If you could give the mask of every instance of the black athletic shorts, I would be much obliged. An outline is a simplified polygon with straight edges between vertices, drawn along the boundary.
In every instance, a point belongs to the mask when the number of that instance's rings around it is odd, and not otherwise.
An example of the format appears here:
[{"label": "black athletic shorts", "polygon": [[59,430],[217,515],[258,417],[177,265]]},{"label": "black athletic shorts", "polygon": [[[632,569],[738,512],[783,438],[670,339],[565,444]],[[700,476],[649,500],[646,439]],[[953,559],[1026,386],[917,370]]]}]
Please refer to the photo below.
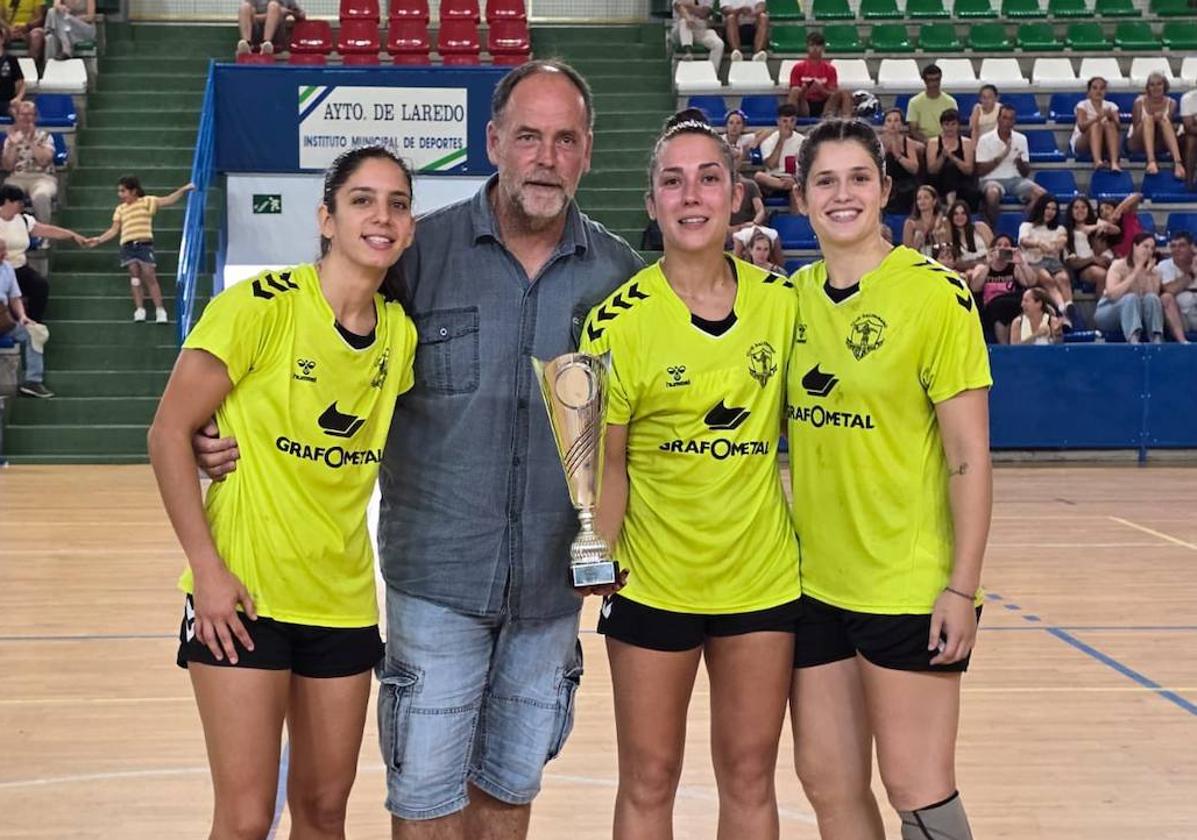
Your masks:
[{"label": "black athletic shorts", "polygon": [[177,662],[179,667],[187,668],[189,662],[218,666],[273,670],[290,670],[296,675],[313,678],[333,678],[355,675],[372,669],[383,658],[384,648],[377,625],[360,628],[331,628],[282,622],[266,617],[251,620],[238,613],[254,644],[254,651],[247,651],[235,637],[233,641],[238,654],[238,663],[234,666],[225,658],[217,661],[209,648],[194,637],[194,611],[193,598],[190,594],[186,596],[184,613],[180,628]]},{"label": "black athletic shorts", "polygon": [[[813,667],[851,658],[858,653],[874,665],[895,670],[941,672],[967,672],[970,656],[956,663],[931,665],[930,661],[937,653],[927,650],[931,614],[912,614],[890,615],[855,612],[836,607],[804,595],[801,599],[802,608],[798,619],[795,646],[795,668]],[[976,610],[979,621],[982,609],[979,605]]]},{"label": "black athletic shorts", "polygon": [[798,615],[799,600],[762,610],[728,614],[703,614],[674,612],[644,605],[616,594],[604,598],[596,632],[630,645],[659,651],[676,652],[691,650],[702,645],[705,639],[712,636],[732,636],[764,631],[793,632]]}]

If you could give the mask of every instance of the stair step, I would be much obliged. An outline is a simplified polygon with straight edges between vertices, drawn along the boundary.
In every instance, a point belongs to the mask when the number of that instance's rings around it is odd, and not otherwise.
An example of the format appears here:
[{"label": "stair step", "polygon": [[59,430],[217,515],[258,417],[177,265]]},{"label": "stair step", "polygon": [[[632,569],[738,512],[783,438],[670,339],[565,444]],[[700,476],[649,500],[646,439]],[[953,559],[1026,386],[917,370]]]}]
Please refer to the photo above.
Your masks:
[{"label": "stair step", "polygon": [[[95,273],[118,270],[114,252],[97,249],[91,250],[59,251],[53,255],[52,274],[56,280],[57,276],[62,273],[84,272]],[[158,276],[173,276],[177,270],[178,249],[164,250],[155,248]],[[214,261],[209,254],[209,266],[202,269],[206,271],[215,270],[211,266]]]},{"label": "stair step", "polygon": [[164,92],[185,91],[190,92],[203,91],[206,83],[206,73],[175,73],[167,72],[167,68],[157,68],[162,71],[149,74],[142,72],[131,73],[125,72],[101,72],[97,78],[97,90],[106,93],[120,91],[132,95],[140,95],[151,84],[155,93]]},{"label": "stair step", "polygon": [[118,394],[123,398],[136,398],[151,397],[157,399],[164,389],[169,375],[169,370],[138,370],[102,371],[73,369],[69,370],[47,370],[47,381],[59,397],[106,397]]},{"label": "stair step", "polygon": [[124,146],[102,146],[82,145],[76,149],[77,168],[122,165],[129,169],[135,169],[147,166],[173,166],[190,168],[194,159],[194,150],[190,148],[175,148]]},{"label": "stair step", "polygon": [[[110,216],[118,201],[115,184],[102,186],[82,186],[72,182],[66,193],[67,204],[65,206],[71,210],[81,209],[88,210],[107,210]],[[224,191],[215,187],[210,187],[207,193],[208,199],[207,207],[210,209],[223,207],[224,202]],[[176,184],[158,189],[150,189],[143,178],[142,185],[149,194],[165,194],[182,184]],[[185,206],[181,201],[178,207]]]},{"label": "stair step", "polygon": [[[63,321],[102,321],[111,322],[127,320],[131,322],[133,306],[126,279],[123,290],[110,296],[85,296],[56,294],[51,298],[54,322]],[[164,306],[169,316],[173,319],[176,309],[175,299],[171,296],[164,296]],[[194,313],[196,317],[206,303],[207,298],[196,298]]]},{"label": "stair step", "polygon": [[[190,73],[206,78],[211,58],[204,56],[167,56],[155,57],[154,66],[168,73]],[[134,55],[113,55],[107,54],[99,60],[99,77],[104,78],[117,73],[146,73],[147,67],[144,59]]]},{"label": "stair step", "polygon": [[[10,425],[38,426],[43,425],[128,425],[141,424],[147,426],[152,421],[158,402],[158,396],[113,396],[69,397],[56,390],[57,396],[53,399],[19,399],[13,401],[7,420]],[[48,380],[55,390],[58,386],[57,380],[48,372]]]},{"label": "stair step", "polygon": [[[152,192],[173,189],[186,182],[190,175],[191,167],[189,162],[187,166],[144,166],[138,168],[138,175],[145,190]],[[108,166],[82,167],[72,171],[69,177],[68,191],[77,186],[93,187],[102,186],[114,191],[119,178],[129,173],[129,166]]]},{"label": "stair step", "polygon": [[197,91],[140,91],[132,95],[126,91],[110,91],[98,90],[88,95],[88,108],[98,108],[119,107],[123,110],[155,113],[165,110],[178,110],[186,108],[194,108],[197,114],[203,100],[203,85]]},{"label": "stair step", "polygon": [[113,146],[125,144],[136,147],[157,146],[163,148],[182,148],[193,149],[196,138],[196,129],[190,126],[172,127],[162,127],[161,126],[89,127],[79,130],[77,137],[77,146]]},{"label": "stair step", "polygon": [[151,369],[170,370],[178,353],[173,327],[164,325],[150,325],[138,324],[137,326],[159,333],[161,344],[146,347],[116,346],[107,343],[83,345],[64,345],[55,341],[56,335],[46,346],[46,371],[63,371],[74,369],[117,371],[144,370],[148,365]]},{"label": "stair step", "polygon": [[625,229],[634,228],[641,231],[648,222],[647,212],[641,207],[636,209],[621,210],[591,210],[587,212],[590,217],[610,229]]},{"label": "stair step", "polygon": [[149,111],[117,106],[102,108],[95,107],[89,100],[89,107],[85,120],[88,128],[117,128],[127,125],[135,125],[145,122],[152,122],[154,126],[166,129],[188,127],[194,131],[198,125],[200,104],[196,104],[194,108],[163,108],[157,111]]},{"label": "stair step", "polygon": [[642,167],[647,168],[651,149],[643,147],[633,150],[605,150],[598,148],[596,143],[596,147],[592,153],[592,166],[596,172],[604,173],[607,168],[619,168]]},{"label": "stair step", "polygon": [[129,317],[118,320],[64,320],[56,314],[51,326],[51,342],[47,345],[62,348],[85,346],[101,343],[113,347],[120,347],[128,350],[157,347],[171,343],[174,339],[173,328],[168,324],[158,324],[151,321],[133,323],[130,312]]},{"label": "stair step", "polygon": [[67,456],[78,455],[93,455],[97,452],[115,455],[136,456],[145,457],[147,425],[141,424],[60,424],[35,426],[11,424],[6,427],[4,440],[6,453],[12,456],[27,455],[41,457],[47,455]]},{"label": "stair step", "polygon": [[[594,94],[594,102],[597,113],[603,113],[607,111],[625,113],[641,113],[645,112],[664,113],[673,113],[676,97],[666,89],[655,91],[616,92],[602,92]],[[635,84],[635,80],[628,80],[628,84]]]}]

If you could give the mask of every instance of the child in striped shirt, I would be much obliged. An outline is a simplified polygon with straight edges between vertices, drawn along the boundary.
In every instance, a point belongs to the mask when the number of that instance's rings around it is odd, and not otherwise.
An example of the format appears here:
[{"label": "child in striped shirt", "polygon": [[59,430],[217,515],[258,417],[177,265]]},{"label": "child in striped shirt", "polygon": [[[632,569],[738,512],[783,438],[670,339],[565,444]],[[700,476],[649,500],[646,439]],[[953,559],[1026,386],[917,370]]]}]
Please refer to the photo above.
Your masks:
[{"label": "child in striped shirt", "polygon": [[156,274],[151,219],[160,207],[173,205],[184,195],[195,188],[191,182],[163,197],[147,196],[137,176],[123,176],[118,183],[118,196],[121,203],[114,209],[112,226],[103,233],[88,240],[89,248],[102,244],[120,235],[120,265],[129,269],[132,299],[135,305],[133,320],[138,322],[147,320],[144,299],[146,289],[156,309],[156,323],[167,323],[167,316]]}]

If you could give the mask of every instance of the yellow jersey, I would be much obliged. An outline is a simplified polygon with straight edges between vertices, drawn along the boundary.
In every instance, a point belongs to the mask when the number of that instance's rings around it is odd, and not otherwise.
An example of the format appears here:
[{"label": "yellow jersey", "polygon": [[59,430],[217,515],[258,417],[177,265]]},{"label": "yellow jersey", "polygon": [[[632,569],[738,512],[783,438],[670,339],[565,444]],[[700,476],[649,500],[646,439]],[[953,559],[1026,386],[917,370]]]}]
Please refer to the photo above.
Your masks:
[{"label": "yellow jersey", "polygon": [[790,359],[786,408],[793,488],[793,516],[800,547],[803,593],[844,609],[877,614],[928,614],[949,578],[953,559],[953,526],[948,492],[948,470],[934,406],[964,391],[992,385],[986,349],[973,297],[960,276],[909,248],[897,247],[872,271],[863,276],[856,291],[836,302],[825,288],[826,272],[823,261],[801,268],[793,278],[802,313]]},{"label": "yellow jersey", "polygon": [[142,196],[131,202],[118,204],[114,211],[112,221],[120,226],[120,243],[153,241],[151,219],[156,213],[159,207],[158,198],[153,196]]},{"label": "yellow jersey", "polygon": [[[366,509],[374,486],[397,395],[412,387],[416,329],[400,305],[375,297],[377,323],[372,344],[356,350],[339,331],[313,265],[300,265],[284,271],[266,271],[215,296],[184,343],[184,349],[203,350],[223,361],[234,387],[216,412],[221,434],[236,437],[241,456],[235,471],[208,490],[206,510],[216,547],[227,567],[247,586],[259,614],[284,622],[326,627],[363,627],[378,623],[373,548],[367,528]],[[180,588],[193,592],[190,568],[181,577]]]},{"label": "yellow jersey", "polygon": [[583,331],[581,352],[610,355],[608,422],[627,426],[628,503],[614,557],[631,573],[621,595],[654,608],[687,613],[722,614],[764,610],[800,597],[796,546],[779,477],[778,448],[784,405],[786,363],[797,319],[798,301],[787,279],[729,257],[737,278],[733,324],[720,334],[701,328],[669,284],[659,262],[642,270],[591,312]]}]

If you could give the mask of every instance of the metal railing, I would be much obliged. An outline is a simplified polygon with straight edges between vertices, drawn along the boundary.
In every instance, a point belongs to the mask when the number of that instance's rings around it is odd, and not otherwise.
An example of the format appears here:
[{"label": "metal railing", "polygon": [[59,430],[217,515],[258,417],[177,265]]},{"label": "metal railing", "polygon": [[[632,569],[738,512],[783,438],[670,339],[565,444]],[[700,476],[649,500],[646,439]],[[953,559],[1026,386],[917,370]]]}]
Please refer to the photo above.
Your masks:
[{"label": "metal railing", "polygon": [[190,179],[196,188],[187,197],[176,279],[176,313],[178,338],[181,344],[190,330],[199,275],[206,267],[205,219],[209,186],[214,175],[215,129],[215,88],[214,61],[209,66]]}]

